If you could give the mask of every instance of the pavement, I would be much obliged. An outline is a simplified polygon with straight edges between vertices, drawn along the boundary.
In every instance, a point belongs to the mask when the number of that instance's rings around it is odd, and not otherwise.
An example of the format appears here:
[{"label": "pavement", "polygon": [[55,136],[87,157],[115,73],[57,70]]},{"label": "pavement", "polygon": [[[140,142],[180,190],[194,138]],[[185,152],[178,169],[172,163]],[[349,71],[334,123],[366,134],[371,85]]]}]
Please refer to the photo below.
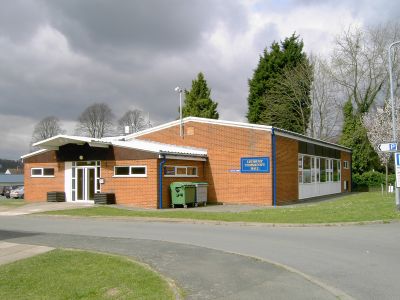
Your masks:
[{"label": "pavement", "polygon": [[54,249],[53,247],[43,246],[39,245],[21,244],[0,241],[0,265],[7,264],[18,260],[23,259],[40,254],[45,253]]},{"label": "pavement", "polygon": [[23,205],[18,206],[6,205],[0,205],[0,216],[10,216],[25,215],[42,212],[49,211],[69,209],[76,208],[80,208],[91,207],[95,204],[86,203],[82,203],[60,202],[38,202],[36,203],[30,203]]}]

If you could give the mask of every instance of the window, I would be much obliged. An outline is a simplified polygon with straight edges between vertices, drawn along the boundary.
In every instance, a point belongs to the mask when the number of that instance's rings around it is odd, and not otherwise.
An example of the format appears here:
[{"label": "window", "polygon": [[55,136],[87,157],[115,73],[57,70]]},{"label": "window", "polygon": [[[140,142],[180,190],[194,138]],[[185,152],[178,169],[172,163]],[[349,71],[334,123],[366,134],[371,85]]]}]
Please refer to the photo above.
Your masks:
[{"label": "window", "polygon": [[31,177],[54,177],[55,171],[54,173],[54,168],[31,168]]},{"label": "window", "polygon": [[145,166],[115,166],[114,169],[114,177],[147,177],[147,167]]},{"label": "window", "polygon": [[349,169],[349,162],[348,161],[344,161],[343,163],[344,167],[344,169]]},{"label": "window", "polygon": [[320,182],[325,182],[327,181],[326,166],[326,159],[322,158],[320,160]]},{"label": "window", "polygon": [[165,166],[164,169],[164,176],[169,177],[197,177],[198,175],[198,169],[197,167],[189,166]]},{"label": "window", "polygon": [[299,155],[298,160],[298,181],[299,183],[303,183],[303,156]]},{"label": "window", "polygon": [[311,157],[307,156],[303,156],[303,183],[311,183]]}]

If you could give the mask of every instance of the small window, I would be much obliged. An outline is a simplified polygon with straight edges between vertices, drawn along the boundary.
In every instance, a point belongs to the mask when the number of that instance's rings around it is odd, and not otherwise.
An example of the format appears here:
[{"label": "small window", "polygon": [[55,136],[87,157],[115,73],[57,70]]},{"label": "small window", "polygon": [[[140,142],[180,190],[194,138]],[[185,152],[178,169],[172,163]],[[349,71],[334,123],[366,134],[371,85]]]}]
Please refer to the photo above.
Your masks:
[{"label": "small window", "polygon": [[343,163],[344,169],[349,169],[349,162],[348,161],[344,161]]},{"label": "small window", "polygon": [[165,166],[164,169],[164,176],[171,177],[197,177],[198,175],[198,169],[197,167],[189,166]]},{"label": "small window", "polygon": [[43,176],[54,176],[54,168],[44,168],[43,171]]},{"label": "small window", "polygon": [[197,176],[197,168],[195,167],[187,167],[187,175],[192,176]]},{"label": "small window", "polygon": [[129,168],[128,166],[126,167],[115,167],[114,171],[114,175],[117,176],[129,176]]},{"label": "small window", "polygon": [[131,171],[130,175],[145,175],[146,173],[146,167],[131,167],[130,171]]},{"label": "small window", "polygon": [[164,169],[164,175],[169,176],[174,176],[175,174],[175,167],[171,166],[165,166]]},{"label": "small window", "polygon": [[31,177],[54,177],[55,173],[54,168],[32,168],[31,171]]},{"label": "small window", "polygon": [[147,175],[147,167],[145,166],[115,166],[114,169],[114,176],[117,177],[146,177]]}]

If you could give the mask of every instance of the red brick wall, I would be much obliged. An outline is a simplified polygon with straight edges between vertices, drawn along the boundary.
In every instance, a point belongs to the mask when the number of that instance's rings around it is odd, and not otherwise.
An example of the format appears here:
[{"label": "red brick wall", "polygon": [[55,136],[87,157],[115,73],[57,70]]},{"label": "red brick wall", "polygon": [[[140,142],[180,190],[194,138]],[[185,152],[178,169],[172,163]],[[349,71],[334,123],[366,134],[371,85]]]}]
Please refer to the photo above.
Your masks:
[{"label": "red brick wall", "polygon": [[[128,160],[106,161],[101,161],[101,177],[105,179],[105,183],[101,185],[101,192],[105,192],[114,193],[116,197],[116,202],[119,204],[127,204],[135,206],[151,208],[157,208],[157,159],[148,159],[146,160]],[[147,166],[147,177],[114,177],[114,166]]]},{"label": "red brick wall", "polygon": [[[167,160],[164,166],[192,166],[198,168],[198,177],[169,177],[163,176],[163,208],[171,207],[171,199],[170,184],[173,182],[204,182],[206,181],[204,169],[205,169],[205,162],[198,161],[176,160]],[[158,161],[161,162],[161,160]]]},{"label": "red brick wall", "polygon": [[[341,191],[344,192],[345,192],[344,187],[344,181],[347,181],[348,183],[348,191],[351,192],[351,184],[352,186],[351,177],[351,153],[345,152],[342,151],[341,154],[341,182],[342,180],[341,187]],[[344,161],[348,161],[348,169],[345,169],[344,166]]]},{"label": "red brick wall", "polygon": [[296,202],[298,199],[298,142],[295,140],[280,136],[276,136],[276,151],[277,155],[276,166],[277,170],[276,174],[277,178],[277,203],[278,205],[292,202]]},{"label": "red brick wall", "polygon": [[[24,177],[25,193],[24,197],[26,201],[31,202],[42,202],[47,200],[47,192],[52,191],[64,191],[64,163],[52,162],[45,163],[41,162],[37,163],[29,163],[25,162],[24,167]],[[54,168],[55,173],[55,177],[31,177],[31,168]]]},{"label": "red brick wall", "polygon": [[272,205],[272,173],[254,174],[243,174],[229,171],[240,169],[240,157],[246,157],[269,156],[272,162],[271,149],[271,135],[269,131],[194,122],[189,122],[185,124],[185,137],[182,139],[179,135],[179,126],[175,126],[144,135],[137,138],[172,144],[204,148],[208,149],[208,159],[204,166],[204,179],[209,183],[208,198],[210,202],[217,202]]}]

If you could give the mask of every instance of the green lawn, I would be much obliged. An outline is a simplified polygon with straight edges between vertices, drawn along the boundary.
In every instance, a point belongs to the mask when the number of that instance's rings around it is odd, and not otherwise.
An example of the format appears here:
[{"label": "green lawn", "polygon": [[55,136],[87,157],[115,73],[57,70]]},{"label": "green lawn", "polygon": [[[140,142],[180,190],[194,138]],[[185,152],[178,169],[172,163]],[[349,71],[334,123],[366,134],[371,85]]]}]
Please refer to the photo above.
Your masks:
[{"label": "green lawn", "polygon": [[22,199],[8,199],[4,197],[1,197],[0,202],[0,206],[21,206],[26,204],[26,202]]},{"label": "green lawn", "polygon": [[81,251],[53,250],[53,251],[6,265],[0,267],[0,299],[42,299],[151,299],[175,299],[174,295],[167,282],[154,272],[147,268],[122,257]]},{"label": "green lawn", "polygon": [[302,224],[311,223],[359,222],[380,220],[387,221],[400,219],[400,213],[395,210],[394,195],[384,196],[377,192],[371,192],[367,193],[360,193],[344,196],[333,200],[291,207],[283,207],[260,209],[247,212],[234,213],[224,212],[204,212],[195,209],[181,210],[175,210],[171,209],[159,211],[135,211],[103,206],[99,206],[91,208],[75,209],[48,212],[45,214],[59,215],[82,216],[113,216],[136,217],[180,218],[187,219],[224,221],[252,222],[275,223],[298,223]]}]

